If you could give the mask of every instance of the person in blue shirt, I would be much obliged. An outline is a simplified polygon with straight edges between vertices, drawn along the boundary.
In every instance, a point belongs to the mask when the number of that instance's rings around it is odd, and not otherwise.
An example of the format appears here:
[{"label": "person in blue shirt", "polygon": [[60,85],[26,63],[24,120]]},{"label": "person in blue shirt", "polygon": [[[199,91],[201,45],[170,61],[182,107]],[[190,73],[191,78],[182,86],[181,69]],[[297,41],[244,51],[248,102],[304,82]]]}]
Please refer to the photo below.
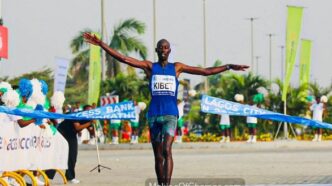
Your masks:
[{"label": "person in blue shirt", "polygon": [[158,56],[158,62],[153,62],[146,60],[142,61],[134,58],[123,55],[110,47],[99,39],[94,35],[90,33],[84,33],[83,36],[88,43],[99,46],[118,61],[143,70],[149,80],[149,88],[152,98],[149,106],[148,115],[148,120],[150,128],[151,141],[155,159],[155,170],[159,186],[160,185],[170,185],[173,168],[172,148],[178,117],[177,99],[178,87],[179,83],[178,78],[181,73],[186,73],[206,76],[216,74],[228,70],[238,70],[243,71],[249,67],[245,65],[237,65],[231,64],[215,67],[204,68],[191,66],[178,62],[171,63],[167,60],[171,51],[170,44],[166,39],[161,39],[157,44],[155,51]]}]

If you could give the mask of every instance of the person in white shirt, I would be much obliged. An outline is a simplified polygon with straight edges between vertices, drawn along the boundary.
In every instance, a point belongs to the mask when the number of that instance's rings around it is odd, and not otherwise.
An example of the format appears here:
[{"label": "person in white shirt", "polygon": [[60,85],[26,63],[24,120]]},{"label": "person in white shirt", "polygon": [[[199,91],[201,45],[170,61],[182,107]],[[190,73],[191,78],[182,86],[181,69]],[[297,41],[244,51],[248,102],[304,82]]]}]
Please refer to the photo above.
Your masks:
[{"label": "person in white shirt", "polygon": [[134,101],[135,109],[135,115],[136,115],[135,119],[131,120],[130,121],[132,129],[131,143],[133,144],[137,144],[138,142],[139,126],[139,117],[141,110],[141,109],[138,105],[136,101]]},{"label": "person in white shirt", "polygon": [[[253,117],[247,117],[246,121],[247,123],[247,125],[249,129],[249,139],[248,137],[247,143],[255,143],[257,141],[256,136],[256,130],[257,122],[257,118]],[[244,100],[244,96],[241,94],[236,94],[234,97],[235,101],[236,101],[242,104],[245,104]],[[254,107],[257,107],[255,104]],[[261,96],[258,97],[261,98]]]},{"label": "person in white shirt", "polygon": [[[257,141],[257,134],[256,136],[257,130],[257,119],[256,117],[252,117],[248,116],[246,122],[247,120],[247,124],[249,131],[249,137],[247,141],[249,143],[256,143]],[[262,103],[264,102],[264,95],[262,93],[258,93],[253,96],[252,103],[250,105],[255,108],[260,108]]]},{"label": "person in white shirt", "polygon": [[182,130],[184,123],[183,114],[184,116],[184,108],[185,102],[178,99],[177,101],[177,105],[179,113],[177,124],[177,134],[175,142],[178,143],[182,143]]},{"label": "person in white shirt", "polygon": [[121,120],[113,119],[111,119],[110,122],[110,128],[112,136],[112,139],[111,144],[119,144],[119,136],[118,138],[120,127],[121,129]]},{"label": "person in white shirt", "polygon": [[220,126],[222,138],[220,142],[221,143],[227,142],[226,143],[230,142],[230,119],[229,115],[225,114],[222,114],[220,118]]},{"label": "person in white shirt", "polygon": [[[323,118],[323,115],[326,110],[326,104],[323,102],[325,101],[323,95],[321,98],[317,97],[315,102],[310,106],[310,110],[311,110],[313,115],[312,119],[318,121],[322,122]],[[313,140],[312,141],[320,142],[322,139],[322,128],[313,127],[314,132],[315,130],[315,135]]]}]

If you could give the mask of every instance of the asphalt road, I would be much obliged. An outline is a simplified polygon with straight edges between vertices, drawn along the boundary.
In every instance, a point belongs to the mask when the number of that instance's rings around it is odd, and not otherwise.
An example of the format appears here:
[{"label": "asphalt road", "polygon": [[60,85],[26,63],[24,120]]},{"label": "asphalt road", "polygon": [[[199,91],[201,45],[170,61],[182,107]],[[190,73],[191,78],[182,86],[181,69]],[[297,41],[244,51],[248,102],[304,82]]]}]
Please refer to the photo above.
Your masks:
[{"label": "asphalt road", "polygon": [[[314,184],[332,184],[332,141],[326,141],[321,143],[305,142],[275,142],[251,144],[247,144],[244,142],[239,142],[227,144],[209,143],[174,144],[173,154],[174,164],[173,178],[207,178],[211,179],[218,178],[225,178],[229,179],[238,178],[243,179],[247,185],[266,184],[270,185],[281,184]],[[154,158],[149,144],[140,144],[134,145],[125,144],[121,145],[102,145],[100,153],[101,165],[109,167],[113,170],[101,169],[100,174],[98,171],[88,172],[98,164],[95,146],[80,146],[79,155],[76,169],[77,179],[82,180],[79,185],[88,186],[94,185],[98,186],[121,185],[145,185],[145,181],[149,178],[155,178],[154,165]]]}]

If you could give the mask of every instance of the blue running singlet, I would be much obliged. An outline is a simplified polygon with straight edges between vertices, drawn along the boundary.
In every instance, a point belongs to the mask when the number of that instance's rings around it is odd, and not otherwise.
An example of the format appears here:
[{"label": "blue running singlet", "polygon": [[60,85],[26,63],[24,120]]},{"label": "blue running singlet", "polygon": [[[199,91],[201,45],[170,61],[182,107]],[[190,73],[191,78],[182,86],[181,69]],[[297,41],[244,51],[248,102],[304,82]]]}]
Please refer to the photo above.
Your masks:
[{"label": "blue running singlet", "polygon": [[177,99],[178,87],[179,83],[176,74],[175,67],[174,63],[168,63],[164,68],[158,63],[152,63],[152,70],[149,82],[149,88],[152,98],[149,106],[148,117],[156,116],[173,115],[178,116]]}]

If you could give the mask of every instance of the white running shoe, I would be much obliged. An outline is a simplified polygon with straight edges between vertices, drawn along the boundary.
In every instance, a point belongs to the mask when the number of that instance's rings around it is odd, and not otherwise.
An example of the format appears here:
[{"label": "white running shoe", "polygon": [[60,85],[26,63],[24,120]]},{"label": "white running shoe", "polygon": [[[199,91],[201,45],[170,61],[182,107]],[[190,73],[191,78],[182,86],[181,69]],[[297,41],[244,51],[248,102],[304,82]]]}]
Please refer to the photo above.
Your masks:
[{"label": "white running shoe", "polygon": [[315,142],[318,141],[318,134],[315,134],[314,139],[311,141]]},{"label": "white running shoe", "polygon": [[118,137],[113,137],[112,142],[112,144],[119,144],[118,139]]},{"label": "white running shoe", "polygon": [[17,181],[12,178],[4,178],[4,179],[8,184],[10,186],[20,186],[20,185]]},{"label": "white running shoe", "polygon": [[40,186],[42,186],[46,184],[37,177],[35,177],[37,185]]},{"label": "white running shoe", "polygon": [[90,139],[88,144],[95,145],[96,143],[95,139],[96,140],[95,138],[92,138]]},{"label": "white running shoe", "polygon": [[322,140],[322,135],[318,135],[318,137],[317,142],[321,142]]},{"label": "white running shoe", "polygon": [[177,136],[176,139],[177,139],[177,143],[182,143],[182,136]]},{"label": "white running shoe", "polygon": [[132,136],[130,143],[133,144],[135,144],[136,143],[135,136]]},{"label": "white running shoe", "polygon": [[226,140],[225,136],[222,136],[222,139],[218,142],[220,143],[224,143]]},{"label": "white running shoe", "polygon": [[74,178],[74,179],[68,181],[69,183],[74,184],[79,184],[80,182],[80,180]]},{"label": "white running shoe", "polygon": [[229,143],[230,141],[230,137],[228,135],[226,138],[226,141],[224,142]]},{"label": "white running shoe", "polygon": [[250,143],[252,142],[252,137],[254,136],[250,135],[249,136],[249,137],[247,141],[245,142]]},{"label": "white running shoe", "polygon": [[252,137],[251,143],[256,143],[257,141],[257,137],[258,136],[254,135]]}]

